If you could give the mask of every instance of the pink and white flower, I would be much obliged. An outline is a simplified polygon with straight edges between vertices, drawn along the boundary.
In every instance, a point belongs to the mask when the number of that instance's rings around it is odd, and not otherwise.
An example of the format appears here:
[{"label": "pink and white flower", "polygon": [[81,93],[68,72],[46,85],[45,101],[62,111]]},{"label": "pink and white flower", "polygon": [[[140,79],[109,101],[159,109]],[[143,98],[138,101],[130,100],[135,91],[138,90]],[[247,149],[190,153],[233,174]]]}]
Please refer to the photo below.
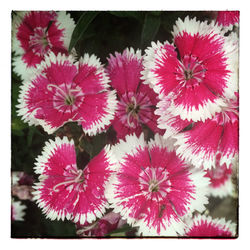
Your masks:
[{"label": "pink and white flower", "polygon": [[192,237],[227,237],[227,238],[236,236],[236,224],[231,222],[232,221],[226,221],[224,218],[220,219],[213,219],[209,216],[199,215],[195,217],[188,223],[186,230],[185,228],[185,236]]},{"label": "pink and white flower", "polygon": [[22,204],[21,201],[14,201],[12,198],[11,203],[11,221],[24,221],[25,212],[23,211],[27,208],[26,205]]},{"label": "pink and white flower", "polygon": [[232,30],[233,28],[233,26],[238,26],[239,24],[239,11],[218,11],[216,21],[217,24],[218,22],[218,25],[221,25],[228,30]]},{"label": "pink and white flower", "polygon": [[220,165],[220,156],[219,153],[216,157],[216,165],[214,168],[206,170],[206,177],[210,178],[210,180],[209,191],[212,196],[217,197],[223,198],[229,195],[232,195],[234,190],[234,186],[232,180],[233,169],[233,165],[231,163],[228,168],[225,163],[222,165]]},{"label": "pink and white flower", "polygon": [[147,48],[145,59],[143,63],[145,68],[142,73],[144,82],[153,88],[155,92],[159,94],[160,99],[165,98],[170,99],[169,111],[175,116],[179,116],[183,120],[194,121],[194,122],[211,118],[215,113],[220,111],[224,104],[220,97],[231,98],[237,90],[237,72],[235,68],[238,58],[238,46],[232,36],[225,37],[222,32],[220,27],[213,22],[210,23],[197,21],[186,16],[184,21],[178,19],[173,29],[174,45],[168,42],[162,43],[158,42],[156,43],[152,42],[152,47]]},{"label": "pink and white flower", "polygon": [[216,158],[219,153],[220,155],[220,165],[226,163],[227,167],[237,160],[239,148],[239,116],[238,109],[239,107],[237,95],[235,99],[225,100],[226,106],[222,107],[220,112],[215,115],[212,119],[208,119],[204,122],[200,121],[195,123],[191,129],[173,136],[177,140],[175,144],[177,148],[176,152],[183,160],[190,161],[194,166],[199,167],[203,166],[206,169],[210,169],[216,165]]},{"label": "pink and white flower", "polygon": [[104,192],[111,174],[110,165],[112,166],[109,148],[105,147],[102,151],[89,162],[87,166],[79,168],[76,165],[76,155],[73,140],[69,141],[66,136],[62,139],[56,136],[55,141],[50,140],[46,143],[41,155],[37,157],[35,165],[35,173],[40,175],[39,178],[39,183],[35,183],[34,188],[34,198],[45,215],[52,220],[62,220],[66,219],[83,224],[86,222],[91,223],[97,218],[101,218],[105,212],[108,205]]},{"label": "pink and white flower", "polygon": [[116,98],[115,91],[110,91],[108,84],[109,80],[98,58],[94,55],[85,54],[77,63],[72,56],[66,56],[59,53],[57,56],[51,52],[41,64],[40,69],[30,81],[27,81],[22,85],[19,97],[18,114],[23,120],[31,125],[41,125],[45,131],[51,134],[67,122],[72,121],[79,122],[82,126],[83,131],[90,135],[94,135],[104,130],[107,125],[109,125],[114,116],[114,112],[116,107]]},{"label": "pink and white flower", "polygon": [[[180,159],[176,155],[173,149],[172,145],[168,145],[169,141],[163,140],[163,138],[156,133],[155,139],[150,141],[147,145],[142,134],[139,138],[134,135],[126,136],[125,140],[120,140],[120,142],[112,147],[113,155],[118,163],[113,166],[116,173],[111,180],[110,185],[106,191],[106,195],[115,213],[120,213],[123,219],[127,220],[129,224],[135,227],[139,227],[138,233],[147,236],[173,236],[183,233],[184,225],[181,217],[195,210],[201,212],[205,209],[205,205],[208,201],[206,196],[207,188],[209,182],[208,178],[204,177],[205,173],[201,170],[191,169]],[[169,146],[172,150],[167,150]]]},{"label": "pink and white flower", "polygon": [[45,55],[52,51],[55,54],[61,53],[68,54],[68,48],[73,30],[75,26],[74,20],[64,11],[55,12],[53,11],[31,11],[27,12],[19,11],[13,14],[13,26],[12,24],[13,34],[12,49],[16,55],[13,60],[14,71],[21,76],[22,80],[28,80],[34,73],[34,72],[39,66]]},{"label": "pink and white flower", "polygon": [[117,133],[117,138],[124,138],[128,134],[136,133],[136,135],[140,135],[142,131],[142,127],[145,125],[149,127],[153,132],[161,132],[157,127],[156,121],[157,117],[154,113],[155,107],[158,100],[156,94],[147,86],[142,84],[142,81],[140,80],[142,68],[142,58],[140,49],[135,52],[133,48],[127,49],[124,50],[122,54],[116,52],[114,57],[112,54],[108,60],[107,73],[108,71],[111,81],[111,85],[117,92],[119,102],[114,121],[112,123],[113,127]]}]

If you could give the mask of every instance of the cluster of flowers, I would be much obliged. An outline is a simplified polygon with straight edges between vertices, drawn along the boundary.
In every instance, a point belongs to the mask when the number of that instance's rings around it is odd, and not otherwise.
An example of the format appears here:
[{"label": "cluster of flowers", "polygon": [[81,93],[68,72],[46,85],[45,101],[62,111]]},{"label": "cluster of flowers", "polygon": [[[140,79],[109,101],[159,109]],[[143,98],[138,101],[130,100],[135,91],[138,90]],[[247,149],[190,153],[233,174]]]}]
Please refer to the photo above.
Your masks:
[{"label": "cluster of flowers", "polygon": [[[23,80],[18,101],[18,115],[30,125],[40,125],[47,133],[51,134],[68,122],[76,122],[81,126],[84,133],[91,136],[104,132],[112,125],[116,132],[117,142],[112,145],[106,145],[98,155],[91,159],[87,166],[77,166],[74,140],[58,137],[45,143],[42,153],[37,157],[34,169],[40,180],[34,184],[34,198],[47,218],[61,220],[68,219],[77,224],[79,235],[104,236],[108,228],[112,230],[127,223],[136,229],[137,235],[150,236],[216,236],[231,237],[236,235],[236,225],[224,219],[213,219],[209,216],[201,215],[205,210],[209,195],[224,197],[233,193],[232,174],[237,164],[239,115],[238,110],[238,34],[232,29],[238,26],[239,12],[220,12],[216,21],[203,22],[187,17],[183,20],[178,19],[173,28],[173,43],[152,42],[142,56],[141,51],[127,48],[121,53],[110,55],[107,66],[102,65],[96,56],[85,54],[79,59],[74,51],[70,55],[67,50],[75,24],[66,12],[32,12],[18,12],[13,19],[13,50],[15,54],[13,61],[14,70]],[[143,131],[146,126],[154,133],[154,138],[147,139]]]}]

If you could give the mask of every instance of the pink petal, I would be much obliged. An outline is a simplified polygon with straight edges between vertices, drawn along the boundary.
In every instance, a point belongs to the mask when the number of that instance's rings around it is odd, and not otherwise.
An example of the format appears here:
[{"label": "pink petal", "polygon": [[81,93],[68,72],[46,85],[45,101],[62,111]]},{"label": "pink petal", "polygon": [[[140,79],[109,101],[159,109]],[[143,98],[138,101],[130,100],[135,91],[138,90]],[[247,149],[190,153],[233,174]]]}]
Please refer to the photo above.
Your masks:
[{"label": "pink petal", "polygon": [[140,80],[140,73],[142,69],[142,58],[139,50],[135,52],[131,47],[130,51],[129,49],[123,50],[125,51],[121,54],[116,52],[115,57],[111,55],[108,59],[108,65],[107,70],[109,74],[111,81],[111,86],[117,90],[118,95],[122,95],[126,92],[136,92],[136,90],[139,84]]},{"label": "pink petal", "polygon": [[115,119],[112,123],[112,125],[114,129],[116,132],[116,136],[117,140],[125,138],[125,136],[131,134],[135,133],[138,137],[141,134],[142,130],[143,129],[139,126],[135,128],[126,126],[121,122],[119,118],[115,118]]},{"label": "pink petal", "polygon": [[77,67],[70,62],[69,60],[65,60],[64,62],[60,62],[59,59],[57,62],[53,63],[44,69],[43,72],[44,73],[51,84],[59,84],[57,85],[64,83],[72,83],[74,78],[77,73]]},{"label": "pink petal", "polygon": [[171,104],[169,108],[170,112],[174,115],[179,116],[184,120],[186,119],[189,121],[197,121],[201,120],[203,121],[208,118],[212,118],[213,115],[221,110],[221,107],[224,103],[222,99],[217,96],[212,92],[211,92],[209,88],[203,84],[199,84],[201,85],[191,88],[183,87],[178,89]]},{"label": "pink petal", "polygon": [[42,59],[41,56],[39,56],[35,54],[31,51],[27,51],[22,57],[23,62],[27,65],[28,69],[30,67],[36,67],[37,65],[37,64],[41,63]]},{"label": "pink petal", "polygon": [[114,116],[114,111],[116,107],[116,99],[115,92],[113,91],[106,91],[101,93],[85,95],[84,100],[84,101],[80,107],[76,116],[75,119],[80,121],[83,129],[85,132],[91,135],[98,133],[102,131],[107,128]]},{"label": "pink petal", "polygon": [[101,73],[97,74],[98,68],[93,66],[89,66],[88,64],[81,64],[80,62],[77,75],[74,78],[74,82],[78,84],[82,89],[84,93],[89,94],[95,94],[101,91],[105,90],[104,82],[103,81],[103,77]]},{"label": "pink petal", "polygon": [[239,11],[218,11],[218,13],[216,21],[219,25],[228,26],[232,25],[239,24]]},{"label": "pink petal", "polygon": [[193,165],[198,167],[203,165],[205,169],[210,168],[215,165],[215,161],[223,129],[223,126],[218,124],[216,120],[211,120],[209,119],[204,122],[199,122],[195,123],[192,129],[188,131],[178,134],[173,137],[177,139],[176,145],[178,146],[176,153],[181,156],[181,158],[191,162]]}]

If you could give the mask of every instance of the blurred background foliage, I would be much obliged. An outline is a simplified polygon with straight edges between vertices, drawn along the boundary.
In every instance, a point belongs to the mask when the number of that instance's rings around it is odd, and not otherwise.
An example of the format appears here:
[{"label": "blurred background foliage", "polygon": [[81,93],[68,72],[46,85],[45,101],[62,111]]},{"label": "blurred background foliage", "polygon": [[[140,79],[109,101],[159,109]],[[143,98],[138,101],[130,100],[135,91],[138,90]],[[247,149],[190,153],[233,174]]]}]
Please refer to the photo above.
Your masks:
[{"label": "blurred background foliage", "polygon": [[[75,21],[76,27],[73,33],[69,49],[75,48],[79,57],[85,53],[94,54],[101,59],[102,64],[106,64],[110,53],[121,52],[127,47],[140,48],[142,51],[151,45],[151,41],[158,41],[163,42],[167,40],[171,43],[173,38],[171,33],[175,21],[179,18],[185,18],[185,16],[195,17],[199,20],[211,20],[215,12],[201,11],[97,11],[69,11],[70,15]],[[74,139],[76,144],[77,156],[77,163],[79,168],[84,167],[92,157],[93,157],[108,143],[114,141],[115,137],[114,131],[111,128],[105,133],[100,134],[94,137],[85,136],[81,138],[82,132],[80,127],[75,123],[70,123],[66,124],[53,135],[48,135],[41,127],[29,126],[21,121],[16,112],[16,107],[21,79],[12,71],[11,106],[11,139],[12,143],[11,154],[11,171],[23,171],[36,179],[33,170],[35,159],[41,152],[45,142],[49,139],[53,139],[56,135],[61,137],[65,135]],[[19,238],[34,237],[57,237],[55,238],[77,237],[74,223],[66,221],[51,221],[45,218],[41,211],[34,202],[28,201],[22,201],[27,206],[25,218],[24,222],[12,222],[11,237]],[[222,208],[224,214],[219,215],[231,220],[236,221],[237,215],[237,204],[235,199],[230,198],[226,202],[226,207],[233,208],[226,211]],[[223,201],[220,199],[211,199],[210,206],[211,212],[215,213],[217,207],[221,205]],[[120,231],[112,236],[125,236],[123,230],[118,230]],[[128,231],[127,224],[124,230]]]}]

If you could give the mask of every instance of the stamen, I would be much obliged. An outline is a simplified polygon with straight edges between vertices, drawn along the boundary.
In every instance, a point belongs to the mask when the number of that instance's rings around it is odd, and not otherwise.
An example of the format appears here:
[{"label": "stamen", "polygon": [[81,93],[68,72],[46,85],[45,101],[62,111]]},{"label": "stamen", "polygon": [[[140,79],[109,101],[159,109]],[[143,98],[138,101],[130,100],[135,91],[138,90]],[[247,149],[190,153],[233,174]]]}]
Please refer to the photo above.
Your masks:
[{"label": "stamen", "polygon": [[158,185],[167,180],[168,180],[168,176],[169,177],[166,172],[162,173],[164,174],[163,180],[162,178],[159,182],[158,180]]},{"label": "stamen", "polygon": [[58,183],[58,184],[53,187],[53,191],[56,192],[60,191],[57,189],[59,186],[70,184],[77,183],[79,182],[81,177],[83,173],[83,170],[79,169],[78,171],[77,169],[78,176],[74,179]]},{"label": "stamen", "polygon": [[51,91],[52,91],[52,87],[53,87],[60,91],[61,93],[62,95],[63,93],[63,97],[67,97],[67,95],[65,91],[61,89],[58,85],[52,84],[48,84],[47,87],[48,90]]},{"label": "stamen", "polygon": [[129,127],[133,127],[133,124],[135,123],[130,123],[130,118],[133,112],[133,110],[131,110],[128,114],[127,118],[127,122],[129,126]]},{"label": "stamen", "polygon": [[139,107],[141,106],[137,105],[137,101],[135,97],[133,95],[131,98],[132,103],[129,104],[127,108],[127,110],[129,110],[128,114],[127,115],[127,122],[130,127],[133,127],[134,123],[131,123],[130,120],[132,114],[136,120],[137,119],[139,122],[139,117],[137,113],[139,109]]},{"label": "stamen", "polygon": [[157,192],[159,188],[158,184],[156,180],[154,180],[150,183],[149,187],[149,191],[152,192]]},{"label": "stamen", "polygon": [[134,103],[134,109],[138,108],[137,107],[137,101],[135,97],[133,96],[132,95],[131,99]]}]

